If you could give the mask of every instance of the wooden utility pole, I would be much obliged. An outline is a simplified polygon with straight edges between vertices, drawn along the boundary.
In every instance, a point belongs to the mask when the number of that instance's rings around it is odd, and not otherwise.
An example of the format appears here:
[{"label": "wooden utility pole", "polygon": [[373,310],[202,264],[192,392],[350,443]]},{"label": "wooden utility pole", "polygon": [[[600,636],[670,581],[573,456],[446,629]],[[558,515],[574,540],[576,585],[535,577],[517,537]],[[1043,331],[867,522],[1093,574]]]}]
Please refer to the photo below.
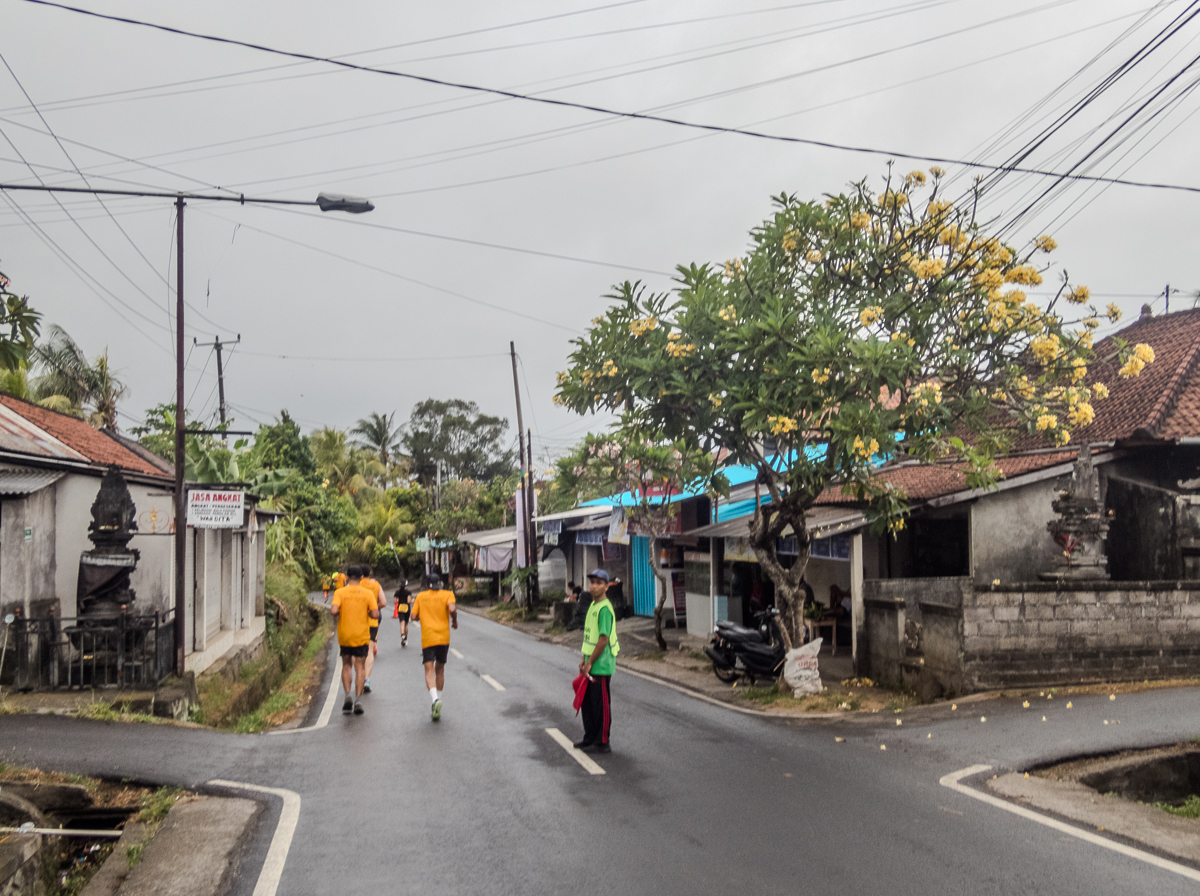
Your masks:
[{"label": "wooden utility pole", "polygon": [[175,566],[174,623],[176,656],[175,673],[182,678],[185,668],[185,636],[186,494],[184,480],[185,452],[184,335],[184,210],[186,203],[181,195],[175,201],[177,212],[177,290],[176,313],[176,391],[174,463],[175,484],[174,545]]},{"label": "wooden utility pole", "polygon": [[522,410],[521,405],[515,343],[510,341],[510,353],[513,375],[517,417],[517,423],[521,476],[522,516],[516,523],[520,527],[525,545],[524,565],[534,566],[535,548],[530,537],[532,528],[531,497],[532,488],[529,479],[529,453],[526,449]]},{"label": "wooden utility pole", "polygon": [[[227,416],[223,372],[223,361],[222,350],[230,344],[221,344],[219,336],[215,336],[213,342],[201,344],[194,339],[194,345],[201,347],[210,347],[215,348],[218,378],[219,416],[220,423],[222,427],[226,424]],[[233,346],[240,343],[240,334],[238,334]],[[222,436],[223,441],[227,438]]]}]

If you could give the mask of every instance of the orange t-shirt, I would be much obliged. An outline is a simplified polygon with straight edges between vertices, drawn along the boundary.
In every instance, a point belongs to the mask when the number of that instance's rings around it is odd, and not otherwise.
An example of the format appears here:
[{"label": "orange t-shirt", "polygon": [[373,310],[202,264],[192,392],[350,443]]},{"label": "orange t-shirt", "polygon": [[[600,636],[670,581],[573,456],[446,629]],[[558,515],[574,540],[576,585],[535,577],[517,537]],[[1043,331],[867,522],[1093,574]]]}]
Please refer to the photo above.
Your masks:
[{"label": "orange t-shirt", "polygon": [[450,643],[450,626],[449,611],[455,604],[455,595],[451,590],[425,590],[412,598],[412,620],[421,623],[422,648]]},{"label": "orange t-shirt", "polygon": [[354,647],[365,645],[370,641],[369,611],[377,609],[378,603],[374,593],[360,585],[348,585],[337,590],[332,597],[331,607],[339,607],[337,627],[338,642],[341,646]]},{"label": "orange t-shirt", "polygon": [[[374,593],[376,600],[376,607],[382,610],[384,608],[379,605],[382,593],[382,589],[379,582],[371,578],[363,577],[361,580],[361,585]],[[371,618],[369,621],[370,627],[374,628],[379,626],[379,619]],[[384,606],[387,601],[383,601]]]}]

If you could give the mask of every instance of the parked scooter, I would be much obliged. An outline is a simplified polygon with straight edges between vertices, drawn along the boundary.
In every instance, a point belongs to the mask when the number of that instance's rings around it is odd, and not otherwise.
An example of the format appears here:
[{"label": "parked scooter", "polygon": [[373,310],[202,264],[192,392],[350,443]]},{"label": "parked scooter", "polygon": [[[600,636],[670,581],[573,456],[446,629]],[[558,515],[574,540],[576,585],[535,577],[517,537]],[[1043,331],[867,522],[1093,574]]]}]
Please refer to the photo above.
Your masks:
[{"label": "parked scooter", "polygon": [[715,675],[723,682],[732,682],[744,674],[753,685],[758,679],[774,679],[779,675],[786,653],[779,621],[779,609],[771,608],[759,617],[757,628],[748,628],[726,620],[717,623],[710,643],[704,651],[712,660]]}]

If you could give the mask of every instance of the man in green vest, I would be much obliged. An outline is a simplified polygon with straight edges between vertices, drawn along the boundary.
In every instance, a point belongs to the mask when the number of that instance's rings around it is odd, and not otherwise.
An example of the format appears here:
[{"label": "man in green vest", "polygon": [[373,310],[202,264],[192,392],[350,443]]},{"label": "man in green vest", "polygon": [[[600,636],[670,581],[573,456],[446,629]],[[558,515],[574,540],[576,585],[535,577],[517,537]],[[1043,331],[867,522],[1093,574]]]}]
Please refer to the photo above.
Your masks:
[{"label": "man in green vest", "polygon": [[606,594],[609,583],[609,575],[604,569],[595,569],[588,577],[589,592],[592,598],[584,623],[584,636],[579,671],[589,679],[581,710],[584,726],[584,737],[574,747],[586,751],[593,749],[599,753],[611,753],[609,742],[611,715],[610,683],[615,667],[615,658],[620,650],[615,627],[615,611]]}]

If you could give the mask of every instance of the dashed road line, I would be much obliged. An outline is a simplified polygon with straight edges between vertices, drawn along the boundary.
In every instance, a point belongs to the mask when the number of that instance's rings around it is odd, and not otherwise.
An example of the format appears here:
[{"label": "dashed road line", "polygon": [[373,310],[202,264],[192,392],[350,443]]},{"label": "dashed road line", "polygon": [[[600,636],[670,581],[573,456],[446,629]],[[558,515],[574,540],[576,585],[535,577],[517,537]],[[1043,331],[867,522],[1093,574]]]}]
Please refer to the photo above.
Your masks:
[{"label": "dashed road line", "polygon": [[591,775],[605,775],[606,771],[589,756],[575,748],[571,739],[557,728],[546,728],[546,732],[578,763]]},{"label": "dashed road line", "polygon": [[962,779],[992,769],[990,765],[975,765],[943,776],[938,782],[943,786],[962,794],[1077,838],[1180,875],[1190,879],[1200,881],[1200,871],[1082,829],[959,783]]},{"label": "dashed road line", "polygon": [[464,659],[464,655],[459,651],[452,647],[448,649],[454,657],[458,659]]},{"label": "dashed road line", "polygon": [[214,778],[207,783],[212,786],[264,793],[280,797],[283,801],[280,816],[252,896],[275,896],[283,871],[300,813],[301,797],[294,791]]},{"label": "dashed road line", "polygon": [[506,688],[488,674],[481,674],[481,679],[496,690],[502,692],[506,690]]}]

